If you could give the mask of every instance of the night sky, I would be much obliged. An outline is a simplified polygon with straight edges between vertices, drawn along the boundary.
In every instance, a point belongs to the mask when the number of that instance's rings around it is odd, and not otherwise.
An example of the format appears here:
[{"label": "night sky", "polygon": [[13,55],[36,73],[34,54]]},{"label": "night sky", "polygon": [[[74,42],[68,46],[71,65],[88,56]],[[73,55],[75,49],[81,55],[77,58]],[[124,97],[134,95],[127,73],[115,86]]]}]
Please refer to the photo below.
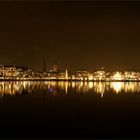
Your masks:
[{"label": "night sky", "polygon": [[82,68],[91,71],[102,66],[108,69],[126,69],[131,68],[140,69],[140,2],[95,2],[96,1],[88,2],[64,2],[60,1],[54,2],[44,1],[40,2],[35,1],[25,2],[5,2],[0,2],[0,64],[11,64],[28,66],[38,70],[42,70],[43,60],[45,55],[48,69],[56,60],[61,70],[67,68],[71,71]]}]

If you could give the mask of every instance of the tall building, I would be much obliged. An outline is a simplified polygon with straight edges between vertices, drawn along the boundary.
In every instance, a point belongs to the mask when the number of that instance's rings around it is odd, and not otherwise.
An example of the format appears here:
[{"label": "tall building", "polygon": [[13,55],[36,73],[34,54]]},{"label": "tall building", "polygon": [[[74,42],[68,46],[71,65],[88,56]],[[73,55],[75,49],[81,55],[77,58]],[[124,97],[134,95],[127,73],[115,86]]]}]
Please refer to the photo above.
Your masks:
[{"label": "tall building", "polygon": [[43,72],[46,72],[46,57],[44,57],[43,64]]},{"label": "tall building", "polygon": [[68,70],[66,68],[65,78],[68,79]]}]

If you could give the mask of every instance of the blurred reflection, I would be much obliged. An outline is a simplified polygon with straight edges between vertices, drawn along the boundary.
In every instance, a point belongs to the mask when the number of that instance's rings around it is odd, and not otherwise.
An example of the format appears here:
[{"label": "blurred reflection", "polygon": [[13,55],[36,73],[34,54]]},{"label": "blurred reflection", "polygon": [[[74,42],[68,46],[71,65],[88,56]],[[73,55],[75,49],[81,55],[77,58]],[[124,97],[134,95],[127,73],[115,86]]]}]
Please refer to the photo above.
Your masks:
[{"label": "blurred reflection", "polygon": [[112,82],[114,83],[110,83],[112,84],[110,85],[113,90],[117,93],[122,92],[120,91],[124,89],[124,83],[122,82]]},{"label": "blurred reflection", "polygon": [[17,93],[17,94],[21,94],[24,90],[25,91],[30,94],[31,93],[32,93],[35,91],[40,91],[44,90],[52,95],[56,95],[57,94],[61,91],[61,92],[66,94],[77,93],[88,93],[90,92],[100,94],[102,98],[104,95],[104,93],[109,93],[107,92],[114,93],[133,93],[140,92],[140,82],[68,82],[60,81],[62,82],[48,81],[16,81],[14,82],[0,82],[0,96],[1,98],[4,94],[8,94],[13,95]]}]

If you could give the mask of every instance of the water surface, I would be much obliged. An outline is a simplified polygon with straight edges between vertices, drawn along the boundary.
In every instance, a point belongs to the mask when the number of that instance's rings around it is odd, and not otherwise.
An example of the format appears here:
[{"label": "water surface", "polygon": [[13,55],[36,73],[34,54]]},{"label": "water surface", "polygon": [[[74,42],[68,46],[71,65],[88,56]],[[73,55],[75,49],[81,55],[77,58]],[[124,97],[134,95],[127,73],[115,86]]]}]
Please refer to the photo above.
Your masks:
[{"label": "water surface", "polygon": [[41,136],[48,137],[62,137],[67,134],[72,137],[86,137],[90,136],[94,138],[111,138],[116,137],[120,138],[129,137],[139,137],[140,123],[140,82],[65,82],[43,81],[18,81],[10,82],[6,82],[0,82],[0,109],[1,113],[0,117],[1,131],[11,133],[11,135],[15,137],[18,134],[24,134],[24,136],[41,137]]}]

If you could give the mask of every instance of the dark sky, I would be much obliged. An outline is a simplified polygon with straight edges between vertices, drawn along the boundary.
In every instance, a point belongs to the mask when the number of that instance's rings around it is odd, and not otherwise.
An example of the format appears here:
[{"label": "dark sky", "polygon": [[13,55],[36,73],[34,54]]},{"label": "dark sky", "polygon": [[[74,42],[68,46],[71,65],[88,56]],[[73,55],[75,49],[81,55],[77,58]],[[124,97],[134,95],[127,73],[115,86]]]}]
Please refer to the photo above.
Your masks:
[{"label": "dark sky", "polygon": [[62,69],[68,68],[70,70],[81,69],[79,68],[87,69],[91,71],[102,66],[109,69],[120,68],[133,68],[140,69],[140,2],[105,2],[79,2],[64,2],[60,1],[54,2],[45,1],[39,2],[40,1],[28,2],[10,2],[0,2],[0,64],[19,64],[32,67],[38,70],[42,70],[43,61],[43,57],[46,56],[47,68],[57,60],[59,66]]}]

